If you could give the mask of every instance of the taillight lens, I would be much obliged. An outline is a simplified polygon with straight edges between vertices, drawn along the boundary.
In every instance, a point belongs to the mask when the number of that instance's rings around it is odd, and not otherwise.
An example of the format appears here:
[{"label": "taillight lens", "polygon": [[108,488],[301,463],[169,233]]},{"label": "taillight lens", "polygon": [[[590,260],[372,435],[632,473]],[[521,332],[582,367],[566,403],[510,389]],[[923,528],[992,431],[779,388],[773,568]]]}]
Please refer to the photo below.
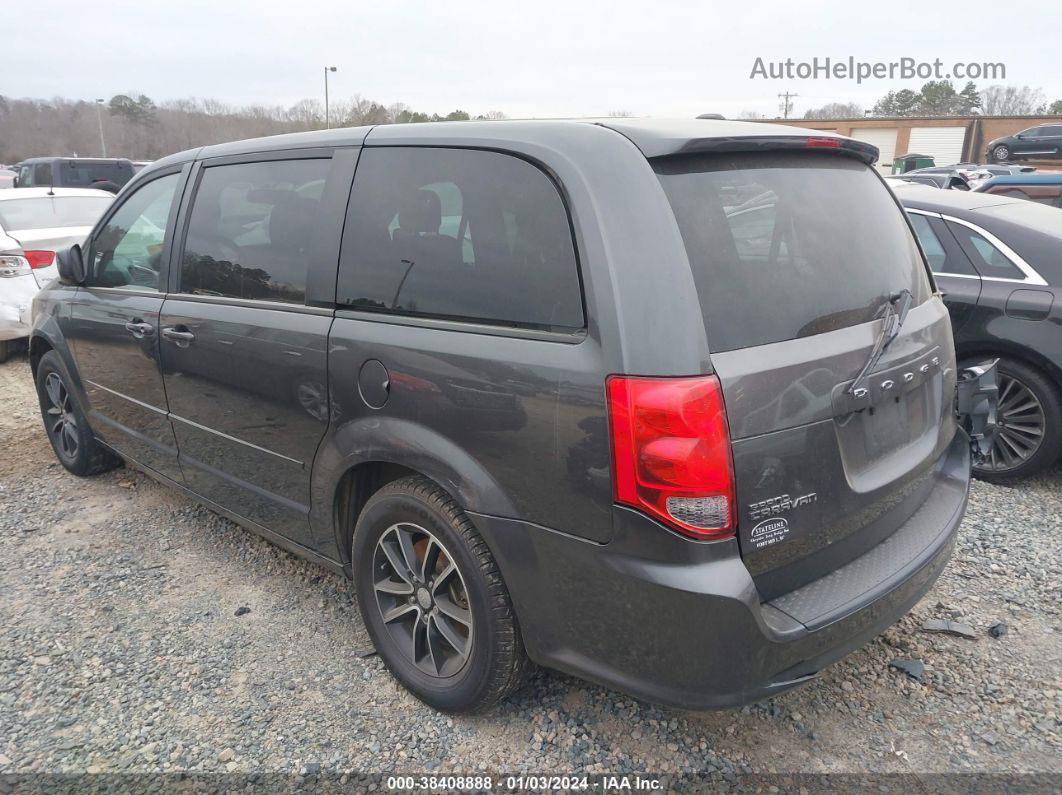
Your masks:
[{"label": "taillight lens", "polygon": [[841,139],[827,136],[812,136],[807,138],[806,145],[809,148],[839,148],[841,143]]},{"label": "taillight lens", "polygon": [[686,535],[701,540],[718,540],[735,535],[735,508],[734,479],[729,433],[719,380],[714,376],[669,379],[611,376],[607,380],[613,460],[613,482],[616,501],[644,511]]},{"label": "taillight lens", "polygon": [[27,275],[31,273],[31,267],[27,259],[20,255],[0,255],[0,278],[9,278]]},{"label": "taillight lens", "polygon": [[55,258],[55,251],[35,250],[33,251],[25,251],[24,255],[32,269],[48,267],[54,264]]}]

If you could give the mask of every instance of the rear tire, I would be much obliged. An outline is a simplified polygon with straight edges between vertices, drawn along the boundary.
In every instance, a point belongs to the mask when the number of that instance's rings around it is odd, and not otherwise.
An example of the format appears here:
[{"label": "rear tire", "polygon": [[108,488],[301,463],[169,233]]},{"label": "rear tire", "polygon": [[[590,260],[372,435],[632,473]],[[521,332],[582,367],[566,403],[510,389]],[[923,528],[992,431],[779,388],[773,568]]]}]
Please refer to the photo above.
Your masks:
[{"label": "rear tire", "polygon": [[1005,483],[1037,474],[1057,461],[1062,450],[1062,396],[1057,385],[1041,371],[1018,360],[1001,357],[997,366],[998,373],[1000,404],[997,420],[1000,425],[989,462],[983,465],[975,465],[973,469],[975,476],[988,482]]},{"label": "rear tire", "polygon": [[516,689],[522,682],[529,667],[510,597],[491,553],[476,528],[449,494],[424,477],[410,476],[388,484],[370,498],[358,518],[353,539],[352,555],[356,594],[364,623],[380,656],[395,678],[421,701],[443,712],[466,713],[486,710]]},{"label": "rear tire", "polygon": [[54,351],[49,351],[42,356],[37,368],[36,383],[42,417],[47,435],[59,462],[70,472],[79,476],[94,475],[116,467],[122,463],[120,459],[104,447],[95,439],[85,415],[74,394],[69,387],[71,379],[59,355]]}]

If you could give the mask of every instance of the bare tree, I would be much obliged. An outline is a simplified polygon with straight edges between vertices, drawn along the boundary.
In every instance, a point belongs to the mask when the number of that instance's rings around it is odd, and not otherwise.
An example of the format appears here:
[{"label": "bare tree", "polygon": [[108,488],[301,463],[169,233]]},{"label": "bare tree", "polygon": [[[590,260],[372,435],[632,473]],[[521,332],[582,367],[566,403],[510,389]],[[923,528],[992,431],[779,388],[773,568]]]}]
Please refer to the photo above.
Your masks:
[{"label": "bare tree", "polygon": [[1013,115],[1029,115],[1045,111],[1045,97],[1042,91],[1028,86],[996,85],[987,87],[981,91],[982,108],[984,115],[1000,116]]},{"label": "bare tree", "polygon": [[859,104],[852,102],[843,103],[837,102],[829,103],[818,108],[808,110],[803,117],[806,119],[837,119],[862,117],[864,114],[864,109]]},{"label": "bare tree", "polygon": [[626,118],[633,117],[634,113],[628,110],[611,110],[608,112],[608,116],[614,118]]},{"label": "bare tree", "polygon": [[[173,152],[224,141],[323,128],[323,106],[316,99],[306,99],[288,106],[259,104],[239,108],[213,98],[179,98],[157,104],[141,92],[127,91],[106,102],[98,122],[95,103],[61,98],[47,100],[0,97],[0,163],[14,163],[29,157],[50,155],[99,156],[101,152],[99,125],[101,121],[109,155],[151,160]],[[470,114],[459,109],[444,114],[416,111],[401,102],[388,105],[355,95],[349,100],[333,104],[333,118],[346,126],[468,119]],[[501,112],[493,111],[475,118],[505,118]]]}]

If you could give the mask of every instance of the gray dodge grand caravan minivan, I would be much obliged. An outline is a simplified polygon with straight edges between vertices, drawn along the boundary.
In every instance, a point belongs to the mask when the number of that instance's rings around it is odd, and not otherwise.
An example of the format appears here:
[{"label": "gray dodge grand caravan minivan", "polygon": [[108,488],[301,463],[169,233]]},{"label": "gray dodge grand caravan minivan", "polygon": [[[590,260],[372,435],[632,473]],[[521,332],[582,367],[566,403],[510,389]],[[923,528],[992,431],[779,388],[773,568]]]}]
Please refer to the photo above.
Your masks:
[{"label": "gray dodge grand caravan minivan", "polygon": [[904,214],[871,166],[877,151],[855,140],[787,127],[711,120],[614,121],[470,122],[339,129],[211,146],[155,161],[132,180],[84,245],[61,253],[62,280],[37,298],[30,354],[46,430],[62,465],[81,476],[127,461],[285,548],[353,577],[364,621],[381,657],[400,681],[426,703],[450,712],[482,709],[516,688],[530,660],[654,701],[689,708],[724,707],[763,698],[802,682],[895,622],[928,590],[947,560],[967,499],[971,449],[952,409],[957,378],[950,324]]}]

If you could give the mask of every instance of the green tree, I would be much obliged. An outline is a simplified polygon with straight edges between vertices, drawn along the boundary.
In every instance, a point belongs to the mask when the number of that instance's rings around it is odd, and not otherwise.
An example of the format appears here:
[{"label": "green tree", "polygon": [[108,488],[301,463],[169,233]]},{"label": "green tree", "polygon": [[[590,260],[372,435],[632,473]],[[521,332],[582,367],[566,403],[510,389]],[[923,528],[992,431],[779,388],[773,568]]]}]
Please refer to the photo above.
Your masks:
[{"label": "green tree", "polygon": [[919,105],[922,99],[922,95],[909,89],[902,89],[898,91],[891,91],[875,104],[872,113],[876,116],[892,117],[917,115]]},{"label": "green tree", "polygon": [[961,115],[972,115],[980,112],[982,105],[982,100],[980,94],[973,81],[968,81],[958,95],[957,113]]},{"label": "green tree", "polygon": [[1053,102],[1048,108],[1048,113],[1053,114],[1062,115],[1062,98]]},{"label": "green tree", "polygon": [[930,81],[924,84],[920,92],[920,97],[916,107],[917,115],[936,116],[952,115],[956,113],[960,103],[959,96],[951,82],[946,80]]},{"label": "green tree", "polygon": [[157,106],[147,95],[140,94],[135,99],[127,95],[114,95],[110,101],[108,107],[110,115],[120,117],[137,124],[146,125],[156,122]]},{"label": "green tree", "polygon": [[426,113],[418,112],[405,108],[395,115],[393,121],[400,124],[409,123],[421,123],[431,121]]},{"label": "green tree", "polygon": [[443,120],[450,121],[456,121],[469,120],[470,116],[468,113],[462,110],[454,110],[447,115]]}]

